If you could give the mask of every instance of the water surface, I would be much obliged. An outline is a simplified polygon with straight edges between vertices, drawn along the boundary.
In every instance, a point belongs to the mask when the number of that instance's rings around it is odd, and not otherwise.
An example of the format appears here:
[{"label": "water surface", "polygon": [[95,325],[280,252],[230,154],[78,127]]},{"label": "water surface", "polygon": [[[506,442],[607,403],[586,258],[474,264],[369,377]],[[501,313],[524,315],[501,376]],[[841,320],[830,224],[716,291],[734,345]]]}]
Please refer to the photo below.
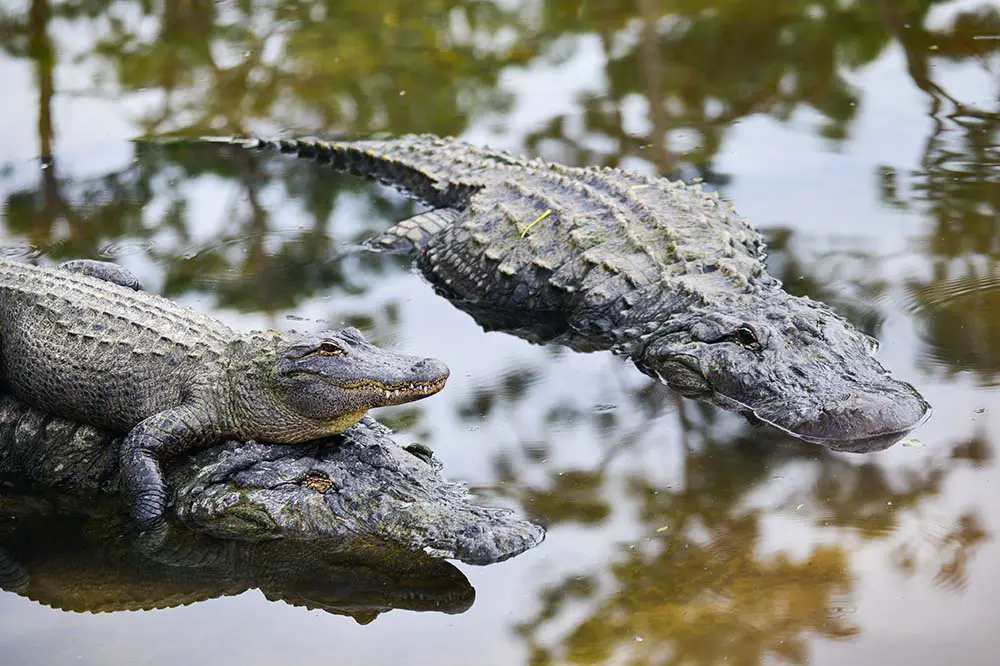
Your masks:
[{"label": "water surface", "polygon": [[[354,324],[380,344],[444,359],[454,372],[445,392],[423,402],[375,414],[399,430],[398,442],[423,441],[444,461],[447,475],[549,527],[541,547],[497,566],[459,567],[476,589],[474,605],[461,615],[391,611],[367,622],[273,600],[254,590],[161,610],[94,614],[55,610],[12,593],[0,593],[0,659],[11,664],[297,663],[434,664],[874,664],[993,663],[999,647],[994,612],[1000,589],[1000,492],[994,464],[1000,396],[1000,11],[990,0],[837,2],[513,0],[169,2],[8,0],[0,8],[0,242],[4,256],[48,262],[77,257],[111,258],[134,270],[148,287],[240,327],[316,328]],[[873,455],[836,454],[747,425],[734,415],[682,400],[609,354],[578,354],[484,331],[432,291],[403,259],[357,252],[360,241],[419,208],[387,189],[284,159],[235,151],[138,148],[130,139],[151,134],[323,134],[349,136],[428,131],[577,165],[611,165],[708,183],[766,233],[772,270],[793,292],[826,301],[882,342],[882,363],[919,388],[936,410],[909,443]]]}]

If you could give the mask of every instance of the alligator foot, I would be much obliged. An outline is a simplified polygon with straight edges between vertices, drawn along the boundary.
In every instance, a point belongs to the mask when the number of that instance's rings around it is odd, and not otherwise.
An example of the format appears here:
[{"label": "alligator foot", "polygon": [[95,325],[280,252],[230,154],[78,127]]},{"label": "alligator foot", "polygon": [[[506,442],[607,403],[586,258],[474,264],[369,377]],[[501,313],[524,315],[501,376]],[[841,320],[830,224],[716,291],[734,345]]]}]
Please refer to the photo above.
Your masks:
[{"label": "alligator foot", "polygon": [[452,209],[437,209],[402,220],[387,230],[367,240],[364,245],[373,251],[397,254],[407,254],[424,251],[430,238],[435,234],[456,223],[463,213]]},{"label": "alligator foot", "polygon": [[138,424],[123,440],[119,455],[119,462],[122,473],[122,494],[129,508],[134,527],[141,533],[146,532],[161,525],[165,519],[167,493],[157,456],[163,454],[175,454],[205,443],[206,435],[193,409],[187,406],[180,407],[157,413]]}]

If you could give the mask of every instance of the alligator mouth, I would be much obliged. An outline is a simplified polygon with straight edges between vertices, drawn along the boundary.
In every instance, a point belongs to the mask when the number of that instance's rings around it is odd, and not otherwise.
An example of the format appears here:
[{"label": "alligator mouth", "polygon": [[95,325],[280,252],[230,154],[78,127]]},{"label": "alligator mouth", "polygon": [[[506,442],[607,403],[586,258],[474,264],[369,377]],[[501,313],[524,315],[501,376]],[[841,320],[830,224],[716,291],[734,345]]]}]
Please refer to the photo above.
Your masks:
[{"label": "alligator mouth", "polygon": [[816,436],[800,433],[779,424],[770,419],[760,416],[757,412],[750,410],[751,415],[755,419],[802,441],[823,446],[834,451],[857,453],[868,453],[886,449],[896,443],[908,433],[924,423],[930,418],[932,410],[928,409],[918,421],[908,425],[901,425],[858,435],[848,436]]},{"label": "alligator mouth", "polygon": [[362,391],[373,395],[383,405],[396,405],[403,404],[436,394],[443,389],[447,380],[447,376],[427,382],[402,382],[388,385],[380,382],[372,381],[363,381],[335,384],[340,388],[351,391]]}]

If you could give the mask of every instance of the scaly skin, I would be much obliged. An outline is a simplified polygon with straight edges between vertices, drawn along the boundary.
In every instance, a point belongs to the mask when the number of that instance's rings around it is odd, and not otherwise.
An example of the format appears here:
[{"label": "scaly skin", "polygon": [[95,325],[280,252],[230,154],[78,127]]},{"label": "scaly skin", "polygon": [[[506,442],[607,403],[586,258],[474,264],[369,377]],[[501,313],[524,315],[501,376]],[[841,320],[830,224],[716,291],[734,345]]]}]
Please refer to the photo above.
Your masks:
[{"label": "scaly skin", "polygon": [[886,447],[925,419],[930,407],[911,385],[892,379],[873,356],[877,344],[821,303],[788,295],[766,270],[764,246],[758,234],[724,200],[702,188],[616,169],[576,168],[511,155],[433,136],[406,136],[384,141],[326,142],[313,139],[266,141],[255,139],[225,140],[250,148],[273,148],[401,188],[437,210],[404,222],[373,240],[374,248],[419,252],[418,265],[436,289],[490,328],[510,331],[534,341],[563,343],[581,350],[610,349],[633,360],[638,368],[689,397],[707,400],[768,423],[800,437],[846,450],[868,450]]},{"label": "scaly skin", "polygon": [[[165,463],[171,525],[192,529],[221,539],[246,541],[323,539],[329,542],[383,542],[400,549],[482,565],[508,559],[542,542],[544,535],[542,528],[519,519],[506,510],[477,505],[463,486],[442,479],[439,462],[420,450],[416,455],[394,443],[387,428],[367,417],[344,433],[324,440],[294,445],[273,445],[254,442],[227,442]],[[0,479],[4,484],[4,498],[38,490],[44,501],[69,513],[81,513],[108,503],[101,496],[113,498],[120,485],[118,462],[121,437],[32,409],[7,396],[0,395]]]},{"label": "scaly skin", "polygon": [[366,344],[356,329],[316,334],[240,333],[207,316],[160,297],[88,275],[86,267],[46,268],[0,261],[0,372],[4,389],[29,404],[72,420],[127,434],[121,446],[122,494],[139,529],[153,528],[163,520],[166,494],[157,458],[229,439],[295,443],[345,431],[373,407],[399,404],[431,395],[442,388],[449,372],[441,362],[398,354]]}]

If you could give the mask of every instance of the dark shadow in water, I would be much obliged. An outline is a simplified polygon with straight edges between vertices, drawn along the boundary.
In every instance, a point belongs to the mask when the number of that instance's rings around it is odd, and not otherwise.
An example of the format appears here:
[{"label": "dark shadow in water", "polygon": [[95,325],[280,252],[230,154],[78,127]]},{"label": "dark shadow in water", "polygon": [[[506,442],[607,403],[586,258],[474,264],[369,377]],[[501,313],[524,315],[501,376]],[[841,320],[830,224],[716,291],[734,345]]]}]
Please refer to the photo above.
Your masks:
[{"label": "dark shadow in water", "polygon": [[173,526],[165,539],[152,545],[121,536],[120,507],[112,501],[81,506],[72,498],[4,494],[0,502],[0,588],[56,609],[80,612],[101,612],[175,607],[258,589],[267,599],[350,617],[365,625],[392,608],[461,614],[472,606],[476,593],[465,576],[450,563],[380,543],[320,540],[225,541]]}]

